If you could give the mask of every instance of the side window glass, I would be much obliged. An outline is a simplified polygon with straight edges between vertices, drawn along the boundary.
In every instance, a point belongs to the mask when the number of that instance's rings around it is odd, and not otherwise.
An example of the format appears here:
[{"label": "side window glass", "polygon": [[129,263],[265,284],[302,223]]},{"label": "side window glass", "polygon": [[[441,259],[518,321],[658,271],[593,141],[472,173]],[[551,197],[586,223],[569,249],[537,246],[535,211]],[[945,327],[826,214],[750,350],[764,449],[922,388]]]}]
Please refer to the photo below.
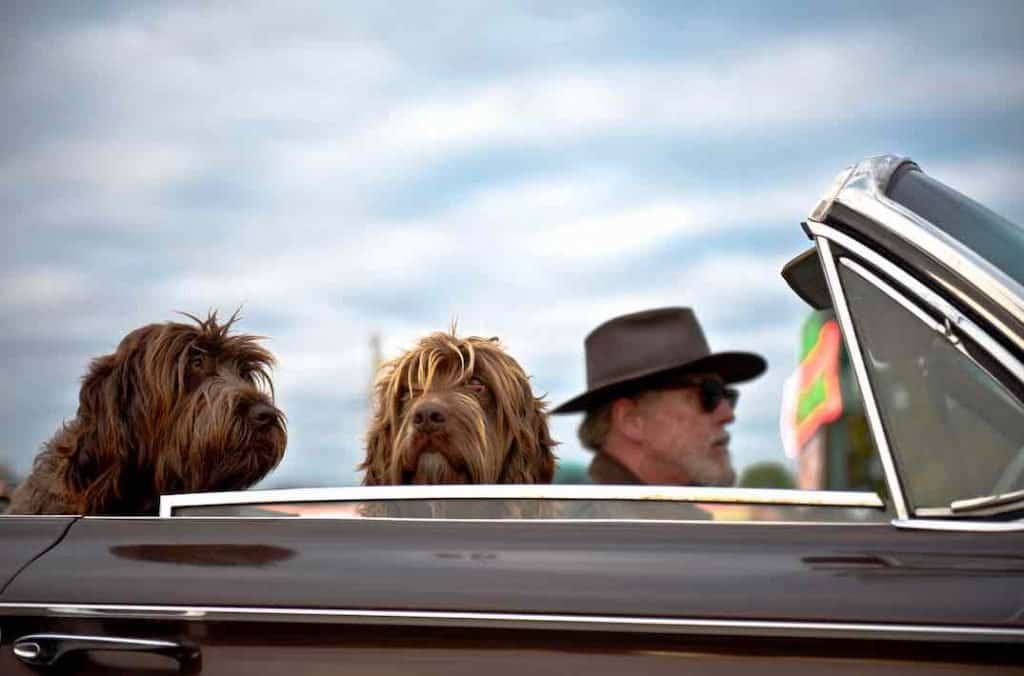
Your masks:
[{"label": "side window glass", "polygon": [[839,272],[888,439],[913,508],[948,508],[953,501],[1011,492],[1024,488],[1024,407],[1004,386],[971,358],[961,343],[948,340],[937,321],[849,259],[840,259]]}]

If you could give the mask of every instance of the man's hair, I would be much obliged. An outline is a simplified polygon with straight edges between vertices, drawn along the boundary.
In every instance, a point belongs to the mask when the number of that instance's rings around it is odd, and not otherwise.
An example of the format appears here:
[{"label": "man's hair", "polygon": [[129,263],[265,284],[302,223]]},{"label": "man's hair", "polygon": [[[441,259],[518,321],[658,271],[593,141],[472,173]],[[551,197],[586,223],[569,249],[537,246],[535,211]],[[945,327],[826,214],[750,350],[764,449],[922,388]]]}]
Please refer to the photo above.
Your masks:
[{"label": "man's hair", "polygon": [[610,401],[594,409],[588,410],[579,426],[577,434],[580,441],[584,448],[597,452],[601,450],[611,426],[611,413],[613,401]]},{"label": "man's hair", "polygon": [[637,405],[643,407],[653,400],[653,396],[659,392],[659,388],[648,388],[628,394],[623,394],[612,399],[596,408],[586,411],[584,418],[580,424],[577,433],[579,439],[584,448],[597,452],[602,450],[612,425],[612,409],[615,402],[620,399],[630,399]]}]

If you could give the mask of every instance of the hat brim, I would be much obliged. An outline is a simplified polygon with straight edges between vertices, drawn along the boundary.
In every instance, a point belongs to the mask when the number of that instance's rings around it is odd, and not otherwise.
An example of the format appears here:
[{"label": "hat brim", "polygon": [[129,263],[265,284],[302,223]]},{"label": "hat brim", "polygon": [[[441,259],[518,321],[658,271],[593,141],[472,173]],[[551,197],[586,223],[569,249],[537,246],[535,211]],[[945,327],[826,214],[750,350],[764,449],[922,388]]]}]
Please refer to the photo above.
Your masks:
[{"label": "hat brim", "polygon": [[720,352],[687,363],[637,374],[621,380],[601,385],[563,403],[550,411],[551,415],[580,412],[592,409],[618,397],[628,396],[644,390],[669,385],[672,381],[690,373],[708,372],[717,374],[727,383],[738,383],[751,380],[762,374],[767,368],[767,363],[761,355],[745,352]]}]

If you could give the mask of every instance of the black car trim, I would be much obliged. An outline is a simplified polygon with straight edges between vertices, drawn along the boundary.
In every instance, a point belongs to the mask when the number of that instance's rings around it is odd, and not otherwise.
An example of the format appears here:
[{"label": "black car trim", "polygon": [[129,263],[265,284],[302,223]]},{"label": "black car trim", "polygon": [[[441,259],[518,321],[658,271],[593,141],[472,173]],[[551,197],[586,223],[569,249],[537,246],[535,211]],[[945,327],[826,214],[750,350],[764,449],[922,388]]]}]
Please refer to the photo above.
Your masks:
[{"label": "black car trim", "polygon": [[[882,156],[868,159],[857,164],[847,176],[831,201],[826,214],[830,217],[843,206],[867,219],[880,230],[909,244],[920,251],[927,252],[982,292],[987,298],[995,300],[1004,308],[1012,308],[1010,315],[1018,317],[1024,312],[1024,288],[1008,275],[962,243],[922,216],[888,196],[885,192],[889,180],[900,167],[910,165],[915,169],[921,170],[911,159],[892,156]],[[1012,336],[1019,346],[1024,347],[1024,338],[1019,333]]]},{"label": "black car trim", "polygon": [[888,260],[925,285],[944,294],[962,312],[980,325],[984,325],[1004,347],[1019,356],[1024,354],[1024,315],[1015,310],[1016,303],[1007,303],[1005,298],[989,295],[960,270],[950,265],[952,259],[941,259],[933,252],[917,248],[891,231],[880,227],[872,218],[845,204],[836,202],[825,221],[815,221],[841,232],[868,247],[884,249]]}]

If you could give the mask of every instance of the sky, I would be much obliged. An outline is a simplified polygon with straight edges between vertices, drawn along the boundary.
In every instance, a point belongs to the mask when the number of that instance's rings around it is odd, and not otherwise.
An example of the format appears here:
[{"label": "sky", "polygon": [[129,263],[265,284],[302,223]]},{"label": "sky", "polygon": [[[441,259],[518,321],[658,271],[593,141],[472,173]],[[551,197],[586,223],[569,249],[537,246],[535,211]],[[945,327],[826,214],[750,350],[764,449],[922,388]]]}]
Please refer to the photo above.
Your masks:
[{"label": "sky", "polygon": [[[777,431],[782,384],[795,367],[800,325],[808,311],[778,275],[785,262],[810,246],[799,225],[840,169],[871,155],[897,153],[1020,225],[1024,219],[1024,4],[925,2],[788,3],[560,2],[175,2],[95,3],[14,1],[0,6],[0,340],[0,463],[24,476],[41,444],[76,410],[78,383],[90,359],[109,352],[137,326],[241,307],[240,331],[262,335],[278,361],[273,382],[290,431],[286,458],[260,487],[339,486],[359,483],[376,334],[387,358],[456,320],[461,334],[499,337],[552,407],[585,390],[582,339],[594,326],[617,314],[672,304],[694,307],[713,350],[753,350],[768,358],[769,372],[743,389],[732,434],[735,464],[786,460]],[[586,462],[575,436],[577,416],[557,416],[551,426],[564,462]]]}]

